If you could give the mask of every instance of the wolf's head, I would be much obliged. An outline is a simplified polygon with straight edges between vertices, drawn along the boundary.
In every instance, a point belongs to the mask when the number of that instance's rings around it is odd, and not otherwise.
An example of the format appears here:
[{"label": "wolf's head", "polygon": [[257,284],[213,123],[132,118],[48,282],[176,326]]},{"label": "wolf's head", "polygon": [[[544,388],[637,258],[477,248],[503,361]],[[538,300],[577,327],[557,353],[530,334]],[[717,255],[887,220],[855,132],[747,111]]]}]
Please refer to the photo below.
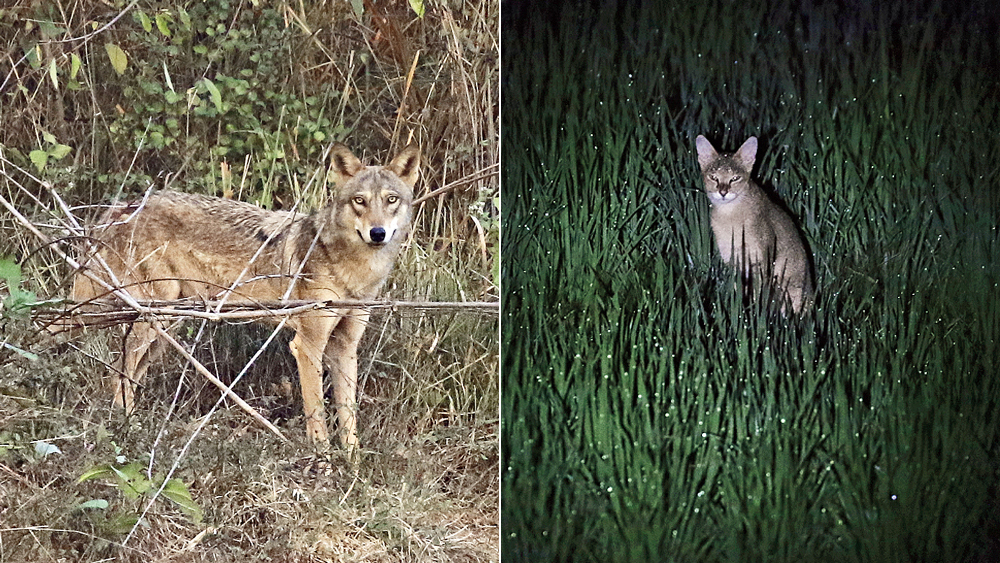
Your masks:
[{"label": "wolf's head", "polygon": [[388,166],[365,166],[345,145],[338,143],[331,148],[331,169],[335,176],[337,194],[334,198],[336,209],[336,223],[340,229],[354,231],[351,235],[374,249],[392,243],[400,243],[406,237],[410,222],[413,196],[413,187],[419,175],[420,149],[412,145],[405,147]]},{"label": "wolf's head", "polygon": [[703,136],[699,135],[696,140],[698,159],[705,185],[706,192],[712,204],[716,205],[733,201],[745,192],[750,181],[750,176],[755,160],[757,149],[757,137],[750,137],[734,154],[719,154],[707,139]]}]

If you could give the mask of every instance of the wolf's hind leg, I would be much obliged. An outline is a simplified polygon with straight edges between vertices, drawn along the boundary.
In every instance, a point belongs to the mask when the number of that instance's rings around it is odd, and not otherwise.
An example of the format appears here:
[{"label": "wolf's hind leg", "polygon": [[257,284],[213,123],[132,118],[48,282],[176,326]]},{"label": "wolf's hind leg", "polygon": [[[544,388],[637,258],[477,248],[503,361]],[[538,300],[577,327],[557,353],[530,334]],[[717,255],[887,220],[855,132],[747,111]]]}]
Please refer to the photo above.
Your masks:
[{"label": "wolf's hind leg", "polygon": [[163,354],[164,347],[152,325],[147,322],[137,322],[131,326],[125,339],[124,348],[121,364],[122,368],[114,383],[114,401],[116,405],[123,408],[126,414],[131,414],[134,410],[134,399],[135,389],[146,374],[151,363],[156,361]]}]

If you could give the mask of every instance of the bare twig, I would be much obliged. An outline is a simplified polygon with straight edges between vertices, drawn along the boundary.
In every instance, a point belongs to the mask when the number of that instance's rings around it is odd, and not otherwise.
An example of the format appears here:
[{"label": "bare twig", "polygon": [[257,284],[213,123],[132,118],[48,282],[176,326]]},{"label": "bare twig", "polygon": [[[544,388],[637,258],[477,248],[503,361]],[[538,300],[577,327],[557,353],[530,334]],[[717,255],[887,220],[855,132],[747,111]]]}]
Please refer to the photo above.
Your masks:
[{"label": "bare twig", "polygon": [[489,314],[499,314],[499,302],[428,302],[375,300],[371,301],[346,300],[328,301],[293,300],[252,302],[212,301],[199,301],[188,299],[161,301],[135,300],[135,306],[117,301],[104,299],[85,302],[68,301],[48,306],[42,305],[34,309],[33,316],[39,320],[55,320],[67,317],[79,317],[89,325],[105,321],[132,322],[140,316],[154,316],[196,318],[214,321],[237,320],[243,321],[292,316],[314,311],[347,309],[437,311],[465,311]]},{"label": "bare twig", "polygon": [[499,173],[499,163],[491,165],[480,171],[445,185],[418,198],[413,201],[413,205],[417,205],[427,200],[447,192],[477,181],[484,180]]}]

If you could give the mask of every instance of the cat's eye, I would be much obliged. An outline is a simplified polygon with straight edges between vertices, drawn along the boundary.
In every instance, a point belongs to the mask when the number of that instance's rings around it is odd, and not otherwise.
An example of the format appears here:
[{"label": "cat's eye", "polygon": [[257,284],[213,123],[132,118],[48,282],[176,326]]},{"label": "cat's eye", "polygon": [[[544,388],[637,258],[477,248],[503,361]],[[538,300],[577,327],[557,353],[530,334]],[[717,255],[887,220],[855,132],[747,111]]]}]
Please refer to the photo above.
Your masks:
[{"label": "cat's eye", "polygon": [[733,176],[730,181],[730,183],[734,183],[739,181],[740,180],[740,176],[736,175],[738,176]]}]

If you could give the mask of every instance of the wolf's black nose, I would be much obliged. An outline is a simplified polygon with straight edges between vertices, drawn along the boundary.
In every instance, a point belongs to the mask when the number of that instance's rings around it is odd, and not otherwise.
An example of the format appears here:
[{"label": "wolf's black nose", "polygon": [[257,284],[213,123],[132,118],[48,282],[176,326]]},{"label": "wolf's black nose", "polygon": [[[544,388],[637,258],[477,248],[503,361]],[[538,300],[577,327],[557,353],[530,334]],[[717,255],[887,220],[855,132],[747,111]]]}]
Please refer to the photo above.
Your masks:
[{"label": "wolf's black nose", "polygon": [[373,227],[370,231],[370,237],[372,242],[377,243],[382,243],[385,239],[385,229],[381,227]]}]

